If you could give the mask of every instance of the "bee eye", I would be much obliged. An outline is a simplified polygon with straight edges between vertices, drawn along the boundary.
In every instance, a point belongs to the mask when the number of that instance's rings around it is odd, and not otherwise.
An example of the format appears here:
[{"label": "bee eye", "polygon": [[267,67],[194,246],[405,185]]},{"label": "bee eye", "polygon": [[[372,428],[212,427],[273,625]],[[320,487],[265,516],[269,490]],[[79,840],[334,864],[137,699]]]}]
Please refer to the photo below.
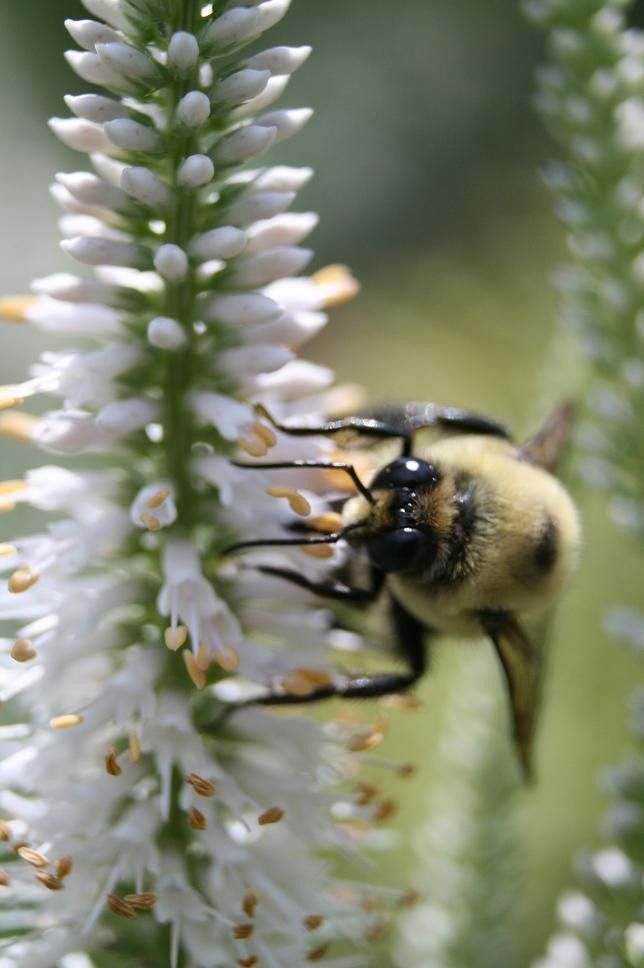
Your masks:
[{"label": "bee eye", "polygon": [[401,572],[418,570],[430,563],[434,556],[435,550],[435,543],[431,535],[416,528],[406,527],[380,533],[372,536],[366,542],[367,553],[373,564],[386,572]]},{"label": "bee eye", "polygon": [[440,474],[434,465],[422,460],[412,457],[402,457],[382,468],[370,484],[371,489],[413,488],[414,486],[433,487],[440,479]]}]

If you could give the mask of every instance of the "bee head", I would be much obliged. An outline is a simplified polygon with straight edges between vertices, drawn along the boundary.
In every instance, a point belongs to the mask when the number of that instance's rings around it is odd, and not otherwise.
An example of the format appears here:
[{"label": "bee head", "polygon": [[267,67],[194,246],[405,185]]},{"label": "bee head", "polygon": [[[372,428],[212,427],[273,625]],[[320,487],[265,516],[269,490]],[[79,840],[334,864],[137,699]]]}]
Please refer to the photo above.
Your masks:
[{"label": "bee head", "polygon": [[365,548],[373,564],[387,573],[419,572],[430,566],[436,554],[437,544],[434,531],[423,522],[419,500],[439,483],[441,476],[435,465],[412,457],[402,457],[383,467],[370,484],[371,490],[377,494],[378,512],[374,530],[363,539]]}]

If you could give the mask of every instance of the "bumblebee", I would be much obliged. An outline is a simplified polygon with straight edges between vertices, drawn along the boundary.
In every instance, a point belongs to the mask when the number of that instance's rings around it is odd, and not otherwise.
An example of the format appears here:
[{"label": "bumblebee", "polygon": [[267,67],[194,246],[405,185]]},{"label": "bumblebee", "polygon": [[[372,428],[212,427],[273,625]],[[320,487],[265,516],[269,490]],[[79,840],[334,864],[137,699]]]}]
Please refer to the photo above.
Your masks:
[{"label": "bumblebee", "polygon": [[[347,579],[352,569],[318,582],[289,567],[257,565],[258,570],[305,588],[321,597],[364,607],[384,598],[391,620],[396,653],[406,671],[340,677],[303,697],[272,691],[254,701],[268,705],[344,697],[374,697],[406,691],[427,671],[430,640],[441,633],[468,638],[490,637],[498,656],[509,695],[515,745],[523,771],[529,777],[544,662],[543,619],[576,569],[581,529],[575,505],[555,474],[571,421],[571,406],[559,405],[533,437],[517,445],[503,426],[483,416],[452,408],[413,403],[367,415],[343,418],[313,428],[280,424],[261,406],[256,410],[278,430],[289,435],[330,435],[343,440],[400,441],[401,453],[375,469],[370,479],[363,481],[353,464],[306,460],[245,463],[237,461],[238,466],[267,469],[324,468],[347,473],[359,493],[343,502],[340,527],[333,533],[240,542],[229,551],[261,546],[328,544],[346,540],[355,557],[365,560],[368,579],[361,588]],[[438,431],[437,439],[426,440],[428,430]]]}]

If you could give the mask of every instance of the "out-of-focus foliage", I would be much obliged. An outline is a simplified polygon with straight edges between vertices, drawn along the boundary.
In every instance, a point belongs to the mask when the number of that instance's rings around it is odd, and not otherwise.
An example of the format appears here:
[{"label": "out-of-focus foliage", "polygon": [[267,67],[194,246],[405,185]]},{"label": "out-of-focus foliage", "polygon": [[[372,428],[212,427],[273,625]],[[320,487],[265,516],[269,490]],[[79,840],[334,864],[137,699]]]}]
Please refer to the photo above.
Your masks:
[{"label": "out-of-focus foliage", "polygon": [[[278,156],[289,164],[313,164],[317,174],[300,205],[321,212],[322,220],[314,242],[320,263],[340,257],[356,270],[365,286],[362,297],[336,314],[334,325],[317,340],[318,359],[333,364],[341,379],[364,383],[372,398],[432,399],[489,412],[524,434],[539,421],[552,398],[577,392],[581,365],[574,346],[553,336],[554,298],[547,275],[563,258],[563,243],[536,170],[555,153],[530,106],[533,73],[542,55],[540,35],[528,26],[511,0],[407,1],[397,6],[385,0],[294,0],[291,13],[274,33],[275,43],[313,43],[314,55],[297,78],[297,98],[283,103],[311,103],[317,114],[299,138]],[[580,494],[586,539],[582,570],[560,609],[537,753],[538,783],[519,795],[520,881],[507,925],[515,940],[517,964],[526,966],[543,948],[552,923],[554,899],[568,881],[571,852],[579,845],[593,842],[601,800],[593,779],[598,767],[616,758],[626,742],[622,696],[639,669],[632,657],[615,649],[602,634],[601,617],[606,603],[635,603],[641,595],[643,572],[640,559],[608,520],[600,500]],[[58,248],[54,208],[45,189],[54,172],[71,163],[44,125],[48,115],[62,113],[62,94],[78,86],[63,60],[63,18],[85,16],[78,0],[53,0],[38,4],[38,30],[30,4],[5,3],[0,11],[0,108],[3,118],[0,193],[3,215],[0,285],[5,292],[24,289],[30,277],[68,267]],[[393,716],[384,756],[417,762],[418,775],[390,785],[399,804],[400,847],[384,855],[379,879],[408,885],[416,866],[411,834],[425,819],[427,798],[448,767],[434,754],[445,696],[460,687],[444,654],[456,645],[448,641],[438,647],[434,673],[421,688],[422,709]],[[29,332],[4,328],[0,379],[9,379],[34,353]],[[3,475],[13,477],[32,462],[29,456],[3,443]],[[483,646],[494,673],[481,679],[481,689],[501,688],[491,652]],[[392,965],[385,946],[373,966]]]}]

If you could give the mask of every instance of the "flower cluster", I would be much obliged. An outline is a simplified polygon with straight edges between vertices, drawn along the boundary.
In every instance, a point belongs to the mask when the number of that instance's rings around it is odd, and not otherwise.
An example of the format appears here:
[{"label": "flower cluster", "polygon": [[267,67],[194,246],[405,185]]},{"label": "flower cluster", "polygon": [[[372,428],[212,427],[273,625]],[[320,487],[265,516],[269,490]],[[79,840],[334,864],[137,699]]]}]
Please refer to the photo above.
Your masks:
[{"label": "flower cluster", "polygon": [[[0,729],[3,758],[0,798],[2,966],[63,965],[74,951],[89,965],[92,952],[110,950],[131,964],[295,966],[310,961],[345,966],[364,963],[354,955],[327,960],[327,948],[338,934],[351,941],[378,936],[382,919],[376,903],[364,905],[364,888],[333,881],[315,849],[350,848],[371,817],[387,814],[373,797],[341,786],[350,747],[372,746],[381,732],[350,724],[332,733],[311,722],[248,708],[217,729],[218,690],[246,696],[256,683],[304,697],[332,674],[325,657],[330,617],[306,592],[247,568],[221,563],[221,551],[234,539],[284,533],[301,514],[323,535],[336,525],[323,498],[331,485],[318,471],[296,477],[234,466],[229,455],[321,458],[331,445],[320,436],[294,442],[266,417],[319,421],[334,403],[329,370],[295,358],[296,349],[326,322],[325,308],[354,294],[356,284],[341,266],[296,278],[312,256],[300,243],[316,224],[315,214],[287,212],[312,172],[305,167],[243,167],[301,128],[311,111],[269,108],[310,53],[308,47],[259,49],[254,42],[285,14],[290,0],[215,0],[83,0],[94,19],[66,23],[77,46],[67,57],[79,77],[107,91],[66,98],[72,116],[50,122],[64,144],[89,156],[92,171],[57,175],[52,193],[62,209],[63,250],[91,272],[59,274],[34,282],[34,296],[3,299],[3,317],[38,327],[63,344],[43,354],[26,381],[0,389],[0,433],[37,444],[51,455],[50,464],[0,486],[2,510],[24,501],[44,517],[41,530],[1,545],[0,614],[13,633],[0,644],[0,697],[14,713]],[[317,544],[318,559],[292,547],[277,556],[312,578],[341,552]],[[59,400],[58,408],[36,417],[18,406],[37,393]]]},{"label": "flower cluster", "polygon": [[[590,370],[585,421],[580,429],[581,470],[587,480],[609,492],[609,506],[613,519],[641,538],[644,534],[644,433],[644,364],[641,357],[644,338],[644,102],[641,95],[644,72],[644,34],[626,26],[627,2],[608,0],[526,0],[527,12],[549,31],[553,61],[541,71],[538,101],[541,112],[566,151],[566,161],[549,169],[548,180],[558,196],[558,210],[569,231],[569,246],[576,261],[559,274],[564,304],[564,321],[574,327],[586,352]],[[615,799],[605,818],[606,847],[582,857],[579,868],[585,891],[572,891],[561,898],[557,909],[562,929],[552,938],[538,968],[574,968],[589,965],[613,967],[644,964],[644,929],[642,925],[642,847],[644,835],[644,803],[643,708],[641,695],[634,702],[633,730],[639,753],[606,775],[605,786]],[[644,615],[620,606],[609,611],[609,630],[630,640],[640,651],[644,640]]]}]

